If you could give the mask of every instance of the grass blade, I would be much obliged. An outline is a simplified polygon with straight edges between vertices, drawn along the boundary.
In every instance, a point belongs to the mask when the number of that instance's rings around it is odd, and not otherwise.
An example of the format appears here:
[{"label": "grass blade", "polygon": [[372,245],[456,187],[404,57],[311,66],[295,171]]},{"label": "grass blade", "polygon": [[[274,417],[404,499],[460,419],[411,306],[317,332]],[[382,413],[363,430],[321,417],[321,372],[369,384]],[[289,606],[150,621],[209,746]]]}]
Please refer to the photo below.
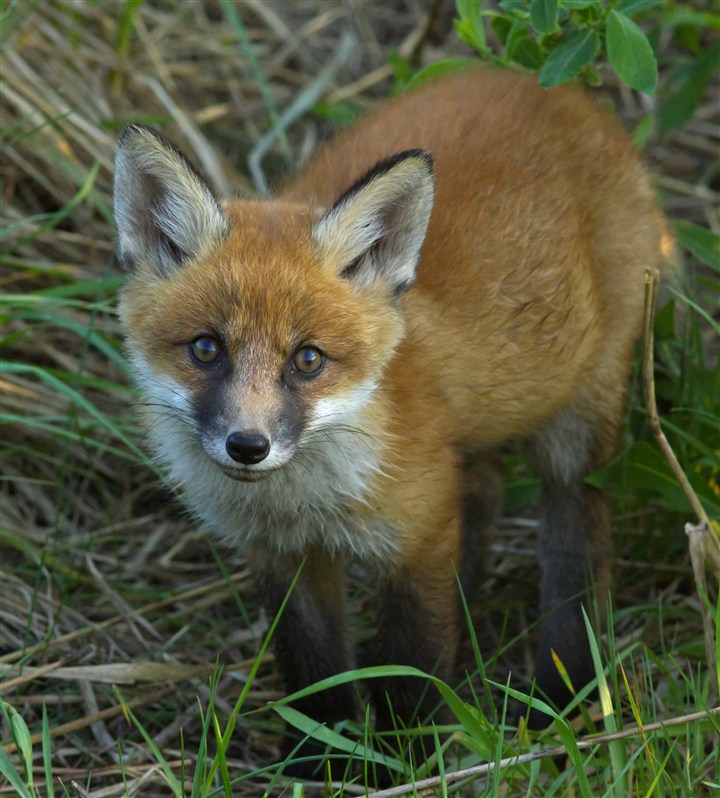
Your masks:
[{"label": "grass blade", "polygon": [[155,742],[135,715],[130,707],[125,700],[117,686],[113,684],[113,689],[121,705],[126,718],[129,718],[141,734],[156,761],[160,766],[164,774],[170,788],[176,798],[182,798],[183,794],[183,789],[174,774],[167,761]]},{"label": "grass blade", "polygon": [[54,787],[52,769],[52,754],[50,728],[47,713],[47,706],[43,703],[42,714],[42,746],[43,762],[46,785],[47,798],[54,798]]}]

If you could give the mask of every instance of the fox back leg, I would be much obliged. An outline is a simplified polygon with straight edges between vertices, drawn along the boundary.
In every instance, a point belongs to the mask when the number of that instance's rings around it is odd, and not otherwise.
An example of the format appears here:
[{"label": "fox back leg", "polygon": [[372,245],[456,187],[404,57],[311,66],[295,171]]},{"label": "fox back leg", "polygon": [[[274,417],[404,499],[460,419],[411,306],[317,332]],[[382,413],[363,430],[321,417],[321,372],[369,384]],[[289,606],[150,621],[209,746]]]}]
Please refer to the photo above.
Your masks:
[{"label": "fox back leg", "polygon": [[491,540],[497,520],[501,512],[504,486],[503,469],[500,457],[490,452],[480,452],[465,455],[462,460],[462,556],[458,568],[463,595],[468,605],[476,595],[484,570]]},{"label": "fox back leg", "polygon": [[[600,609],[604,608],[610,581],[611,536],[608,507],[601,491],[585,483],[585,477],[606,462],[614,452],[618,420],[623,404],[617,401],[616,412],[605,418],[578,409],[563,411],[537,435],[532,443],[532,454],[541,480],[542,510],[538,548],[541,571],[541,613],[539,649],[535,676],[538,689],[558,706],[566,704],[572,697],[561,678],[552,656],[553,650],[562,662],[576,691],[592,679],[594,672],[582,610],[583,605],[591,618],[593,591]],[[542,726],[548,719],[532,713],[531,725]]]}]

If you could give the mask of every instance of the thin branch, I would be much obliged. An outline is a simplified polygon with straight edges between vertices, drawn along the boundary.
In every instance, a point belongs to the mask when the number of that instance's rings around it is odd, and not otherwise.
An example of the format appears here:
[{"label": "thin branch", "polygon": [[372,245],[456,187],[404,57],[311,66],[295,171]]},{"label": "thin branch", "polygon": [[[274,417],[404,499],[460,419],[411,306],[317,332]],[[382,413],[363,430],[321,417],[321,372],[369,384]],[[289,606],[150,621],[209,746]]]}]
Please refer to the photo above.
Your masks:
[{"label": "thin branch", "polygon": [[709,519],[705,511],[662,430],[656,404],[653,351],[654,343],[653,324],[659,273],[656,269],[647,269],[645,273],[645,296],[643,350],[643,380],[645,405],[650,428],[663,454],[670,466],[700,524],[710,529]]},{"label": "thin branch", "polygon": [[[396,787],[370,793],[366,798],[396,798],[407,795],[419,796],[425,794],[436,794],[430,792],[444,783],[448,785],[469,779],[473,779],[490,774],[498,767],[502,768],[512,765],[530,762],[545,758],[552,758],[567,755],[567,750],[563,745],[554,747],[502,759],[498,762],[491,762],[439,776],[429,778]],[[585,737],[577,741],[577,749],[582,750],[617,740],[630,738],[660,730],[682,725],[714,716],[720,715],[720,707],[715,707],[706,711],[692,713],[667,720],[622,730],[609,734]]]},{"label": "thin branch", "polygon": [[696,588],[699,594],[705,646],[712,696],[718,696],[718,678],[715,654],[715,642],[713,624],[707,604],[708,592],[705,574],[705,559],[710,561],[717,576],[720,576],[720,544],[711,525],[709,518],[681,466],[662,429],[657,409],[654,378],[654,345],[653,324],[659,273],[657,269],[646,269],[645,276],[644,330],[643,341],[643,380],[645,405],[650,428],[665,458],[670,466],[698,520],[696,525],[686,523],[685,530],[689,540],[689,547]]}]

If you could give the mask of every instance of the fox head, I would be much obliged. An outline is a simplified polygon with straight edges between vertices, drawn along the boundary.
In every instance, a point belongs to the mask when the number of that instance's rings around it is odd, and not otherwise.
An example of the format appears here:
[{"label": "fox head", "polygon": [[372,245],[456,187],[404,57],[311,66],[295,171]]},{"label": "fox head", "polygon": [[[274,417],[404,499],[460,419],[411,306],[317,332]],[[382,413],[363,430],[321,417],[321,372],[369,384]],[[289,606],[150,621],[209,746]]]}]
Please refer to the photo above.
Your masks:
[{"label": "fox head", "polygon": [[401,296],[412,286],[433,203],[432,158],[422,150],[405,151],[378,164],[327,208],[284,202],[218,201],[187,159],[153,129],[132,125],[123,132],[117,149],[114,197],[120,261],[130,273],[119,304],[129,357],[148,406],[150,433],[165,459],[194,452],[228,477],[247,482],[261,480],[295,460],[310,459],[319,439],[350,424],[357,427],[403,334]]}]

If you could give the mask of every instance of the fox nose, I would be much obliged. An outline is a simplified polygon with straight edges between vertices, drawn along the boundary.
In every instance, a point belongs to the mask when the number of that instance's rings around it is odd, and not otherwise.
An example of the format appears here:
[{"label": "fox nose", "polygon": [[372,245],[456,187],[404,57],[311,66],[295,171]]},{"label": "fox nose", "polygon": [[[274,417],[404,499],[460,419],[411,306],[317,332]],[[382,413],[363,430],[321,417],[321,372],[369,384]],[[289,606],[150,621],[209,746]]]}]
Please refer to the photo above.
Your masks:
[{"label": "fox nose", "polygon": [[270,450],[270,442],[265,436],[258,432],[249,432],[238,431],[230,433],[226,440],[226,450],[229,455],[234,461],[247,465],[255,464],[260,462],[266,458]]}]

